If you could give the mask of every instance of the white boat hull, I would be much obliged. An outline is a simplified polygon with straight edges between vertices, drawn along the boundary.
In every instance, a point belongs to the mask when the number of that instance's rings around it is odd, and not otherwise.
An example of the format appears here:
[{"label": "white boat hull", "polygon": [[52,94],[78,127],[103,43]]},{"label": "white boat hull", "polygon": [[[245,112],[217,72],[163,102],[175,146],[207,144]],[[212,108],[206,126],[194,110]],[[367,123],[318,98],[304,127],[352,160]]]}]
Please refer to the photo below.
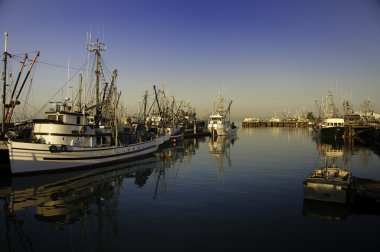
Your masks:
[{"label": "white boat hull", "polygon": [[209,132],[212,134],[210,135],[225,136],[232,136],[237,134],[237,128],[227,127],[225,125],[221,124],[213,124],[208,126]]},{"label": "white boat hull", "polygon": [[19,142],[8,142],[11,174],[21,174],[43,172],[49,172],[65,170],[71,170],[88,166],[99,166],[103,164],[124,161],[137,158],[148,155],[156,151],[163,142],[162,137],[145,142],[121,147],[111,146],[113,147],[91,147],[83,148],[81,147],[65,146],[66,150],[61,152],[61,146],[58,146],[57,151],[53,152],[49,149],[52,145],[46,144]]}]

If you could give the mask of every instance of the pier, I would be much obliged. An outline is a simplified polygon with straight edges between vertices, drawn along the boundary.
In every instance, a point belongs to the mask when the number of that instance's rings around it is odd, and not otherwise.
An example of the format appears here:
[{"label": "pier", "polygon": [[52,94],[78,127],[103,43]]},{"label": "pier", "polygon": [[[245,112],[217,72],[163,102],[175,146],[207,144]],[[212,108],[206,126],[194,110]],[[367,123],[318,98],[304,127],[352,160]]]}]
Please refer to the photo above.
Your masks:
[{"label": "pier", "polygon": [[244,128],[263,127],[308,127],[309,125],[309,121],[270,121],[262,120],[258,120],[256,121],[243,121],[242,123],[242,127]]},{"label": "pier", "polygon": [[379,123],[346,123],[345,126],[345,137],[347,138],[354,137],[369,136],[376,139],[379,139],[380,125]]}]

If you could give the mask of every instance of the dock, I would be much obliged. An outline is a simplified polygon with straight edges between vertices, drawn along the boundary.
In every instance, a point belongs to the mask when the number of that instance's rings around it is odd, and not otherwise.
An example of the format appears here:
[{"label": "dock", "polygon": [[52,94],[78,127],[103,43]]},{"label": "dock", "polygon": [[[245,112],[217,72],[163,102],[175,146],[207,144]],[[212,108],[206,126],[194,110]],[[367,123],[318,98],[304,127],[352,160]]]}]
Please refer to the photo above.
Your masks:
[{"label": "dock", "polygon": [[255,121],[243,121],[242,123],[242,127],[245,128],[264,127],[296,127],[305,128],[309,126],[309,121],[274,121],[262,120],[259,120]]},{"label": "dock", "polygon": [[380,128],[380,124],[378,123],[348,123],[346,124],[345,125],[345,137],[352,137],[369,136],[369,135],[374,138],[379,138]]},{"label": "dock", "polygon": [[380,181],[370,179],[354,177],[352,186],[354,191],[355,197],[365,198],[366,199],[375,201],[380,202]]}]

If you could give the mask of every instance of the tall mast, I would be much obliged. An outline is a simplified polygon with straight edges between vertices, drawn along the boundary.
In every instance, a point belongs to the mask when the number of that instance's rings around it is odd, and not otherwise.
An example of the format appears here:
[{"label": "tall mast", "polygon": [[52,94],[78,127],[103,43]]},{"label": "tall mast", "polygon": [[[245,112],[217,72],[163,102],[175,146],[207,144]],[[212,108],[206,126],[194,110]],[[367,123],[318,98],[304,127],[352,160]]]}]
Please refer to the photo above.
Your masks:
[{"label": "tall mast", "polygon": [[70,56],[68,56],[67,71],[67,94],[66,98],[69,100],[67,100],[68,102],[71,101],[72,103],[72,107],[71,109],[75,108],[74,107],[74,105],[72,99],[73,99],[72,96],[70,100]]},{"label": "tall mast", "polygon": [[145,124],[146,118],[147,102],[148,93],[147,89],[144,94],[143,101],[144,108],[143,111],[143,121]]},{"label": "tall mast", "polygon": [[2,135],[4,136],[6,130],[5,123],[5,117],[6,99],[6,75],[7,57],[7,43],[8,35],[5,31],[4,35],[5,39],[4,47],[3,60],[3,71],[2,75],[3,83],[3,92],[2,99],[3,97],[2,107],[3,105],[2,112]]},{"label": "tall mast", "polygon": [[79,102],[78,100],[79,111],[82,111],[82,98],[83,80],[82,71],[79,75],[79,84],[80,82],[79,89]]},{"label": "tall mast", "polygon": [[[106,51],[105,46],[104,44],[99,42],[99,40],[98,38],[95,44],[90,44],[88,50],[95,53],[96,71],[95,69],[96,83],[96,116],[95,120],[96,122],[99,120],[97,120],[100,116],[101,112],[100,101],[100,51]],[[98,126],[98,123],[96,123],[96,126]]]}]

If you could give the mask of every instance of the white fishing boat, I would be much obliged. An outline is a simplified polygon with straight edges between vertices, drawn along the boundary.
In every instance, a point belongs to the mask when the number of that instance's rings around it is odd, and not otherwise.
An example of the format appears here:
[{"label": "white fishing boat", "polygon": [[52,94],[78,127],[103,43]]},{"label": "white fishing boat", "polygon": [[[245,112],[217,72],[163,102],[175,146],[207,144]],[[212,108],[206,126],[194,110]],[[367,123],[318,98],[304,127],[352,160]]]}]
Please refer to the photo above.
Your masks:
[{"label": "white fishing boat", "polygon": [[219,102],[215,113],[209,116],[208,129],[212,136],[221,136],[236,135],[237,133],[237,128],[234,124],[234,122],[230,122],[230,110],[232,102],[232,101],[233,100],[229,101],[228,107],[225,111],[224,109],[224,97],[221,95],[219,99]]},{"label": "white fishing boat", "polygon": [[[128,136],[118,122],[117,110],[120,94],[116,88],[116,79],[117,73],[114,69],[111,82],[106,82],[101,71],[104,67],[101,63],[100,52],[105,50],[104,44],[97,42],[89,45],[89,51],[94,52],[96,61],[95,65],[96,95],[94,105],[82,103],[80,99],[70,105],[68,97],[62,103],[55,103],[53,108],[46,112],[46,119],[35,119],[33,129],[31,141],[16,141],[9,139],[7,144],[9,149],[10,169],[9,173],[14,175],[43,172],[52,172],[64,170],[71,170],[86,167],[101,166],[107,163],[121,162],[146,156],[156,151],[165,140],[163,136],[153,136],[146,132],[135,132]],[[78,97],[82,96],[80,91]]]},{"label": "white fishing boat", "polygon": [[327,160],[325,167],[319,168],[312,172],[303,182],[304,186],[304,198],[307,199],[327,202],[340,203],[346,203],[349,199],[351,188],[352,176],[351,172],[345,169],[338,167],[334,164],[327,166]]}]

